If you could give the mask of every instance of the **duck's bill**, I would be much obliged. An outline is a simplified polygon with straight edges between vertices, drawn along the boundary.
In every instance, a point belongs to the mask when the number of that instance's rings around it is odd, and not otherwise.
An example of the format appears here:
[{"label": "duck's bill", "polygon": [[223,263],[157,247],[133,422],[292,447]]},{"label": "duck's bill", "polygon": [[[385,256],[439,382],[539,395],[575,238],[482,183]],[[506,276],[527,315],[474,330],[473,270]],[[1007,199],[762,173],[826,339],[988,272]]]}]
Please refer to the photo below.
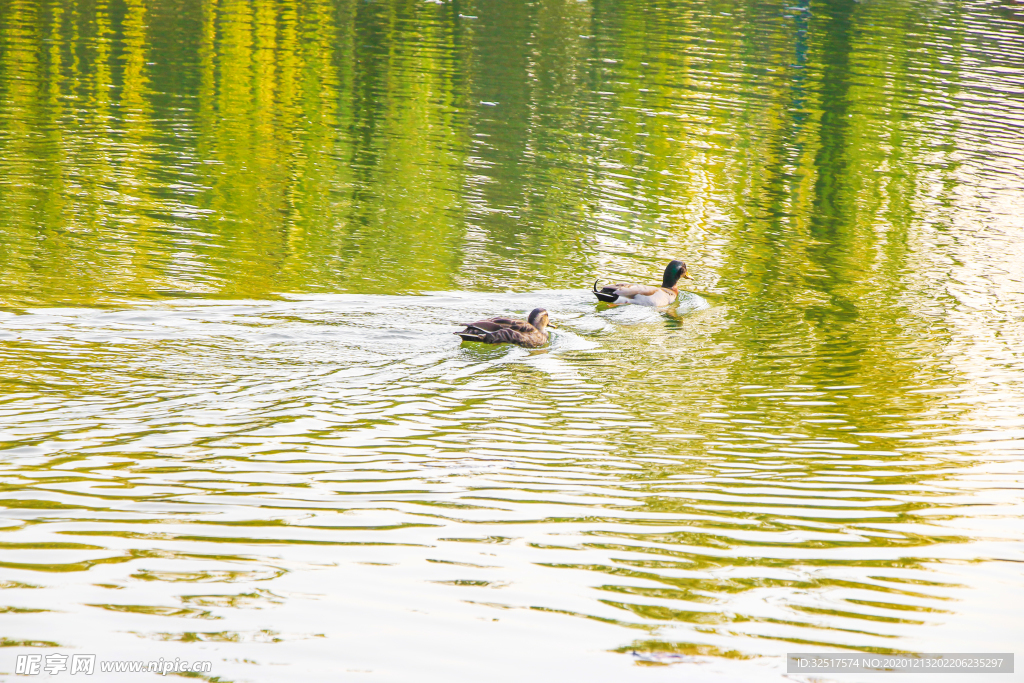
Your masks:
[{"label": "duck's bill", "polygon": [[558,329],[558,326],[554,324],[549,321],[546,326],[550,328],[557,329]]},{"label": "duck's bill", "polygon": [[685,274],[683,274],[682,277],[689,280],[694,280],[694,278],[690,275],[687,273]]}]

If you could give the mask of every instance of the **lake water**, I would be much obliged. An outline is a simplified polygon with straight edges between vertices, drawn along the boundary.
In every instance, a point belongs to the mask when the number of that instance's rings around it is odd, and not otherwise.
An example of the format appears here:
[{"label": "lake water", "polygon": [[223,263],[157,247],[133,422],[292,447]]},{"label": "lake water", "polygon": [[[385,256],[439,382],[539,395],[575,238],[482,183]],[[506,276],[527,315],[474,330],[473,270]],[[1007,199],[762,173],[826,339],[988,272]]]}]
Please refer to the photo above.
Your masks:
[{"label": "lake water", "polygon": [[[1024,4],[1007,0],[650,1],[502,0],[0,0],[0,666],[0,679],[13,681],[16,654],[96,653],[100,660],[209,660],[211,681],[697,681],[810,680],[785,674],[786,652],[1012,652],[1024,637],[1024,278]],[[558,328],[542,350],[459,344],[457,323],[546,306]],[[598,306],[589,290],[596,278],[655,282],[673,257],[685,258],[693,275],[673,310]]]}]

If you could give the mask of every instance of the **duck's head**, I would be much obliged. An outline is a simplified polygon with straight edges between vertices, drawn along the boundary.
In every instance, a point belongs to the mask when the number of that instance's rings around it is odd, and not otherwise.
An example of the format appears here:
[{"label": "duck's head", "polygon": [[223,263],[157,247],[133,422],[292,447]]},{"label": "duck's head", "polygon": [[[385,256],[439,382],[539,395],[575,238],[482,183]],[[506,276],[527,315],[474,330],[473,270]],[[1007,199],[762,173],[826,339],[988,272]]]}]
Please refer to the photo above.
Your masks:
[{"label": "duck's head", "polygon": [[664,272],[662,287],[671,288],[675,287],[679,280],[682,278],[694,280],[689,274],[686,264],[680,260],[674,260],[669,263]]},{"label": "duck's head", "polygon": [[528,321],[532,326],[541,331],[544,331],[549,325],[549,315],[545,308],[536,308],[528,315]]}]

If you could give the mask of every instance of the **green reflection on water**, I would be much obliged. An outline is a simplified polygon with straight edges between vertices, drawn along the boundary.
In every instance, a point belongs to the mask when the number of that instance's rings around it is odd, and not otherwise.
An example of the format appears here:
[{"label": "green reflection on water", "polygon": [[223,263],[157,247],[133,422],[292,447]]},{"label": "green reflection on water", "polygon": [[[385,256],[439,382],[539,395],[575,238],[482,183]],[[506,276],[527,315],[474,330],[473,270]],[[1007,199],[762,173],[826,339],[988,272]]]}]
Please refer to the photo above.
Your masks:
[{"label": "green reflection on water", "polygon": [[[264,297],[298,291],[414,292],[458,288],[491,289],[581,286],[595,270],[653,277],[665,255],[681,253],[711,274],[753,296],[787,297],[804,316],[854,320],[862,307],[890,304],[906,284],[916,190],[926,181],[942,185],[937,201],[948,205],[955,182],[951,157],[957,126],[921,126],[917,110],[927,100],[957,97],[958,33],[926,41],[905,29],[916,17],[897,5],[830,2],[781,10],[775,5],[542,2],[457,4],[353,2],[11,2],[4,4],[0,123],[3,252],[0,291],[9,305],[185,295]],[[939,144],[940,158],[920,164]]]},{"label": "green reflection on water", "polygon": [[[338,562],[340,548],[359,547],[368,585],[414,555],[430,566],[408,571],[423,583],[401,600],[455,590],[458,602],[578,617],[652,633],[629,647],[655,653],[746,657],[767,639],[887,652],[932,641],[926,628],[962,617],[967,589],[988,595],[982,569],[925,578],[939,565],[1006,559],[1017,501],[991,492],[1013,488],[1024,383],[1019,179],[1024,171],[1024,23],[1015,8],[968,2],[698,2],[197,0],[0,0],[0,288],[3,481],[0,506],[12,516],[0,587],[20,590],[29,576],[103,574],[108,582],[77,587],[76,601],[109,618],[236,619],[214,634],[135,621],[119,631],[161,642],[286,642],[299,631],[238,622],[232,611],[294,605],[300,598],[261,585]],[[543,302],[562,325],[550,348],[521,358],[506,349],[458,349],[448,332],[463,316],[526,310]],[[596,308],[584,290],[597,276],[656,280],[671,257],[690,263],[696,293],[676,313]],[[134,595],[117,605],[91,588],[236,583],[230,595]],[[562,604],[545,592],[513,594],[532,579],[521,558],[569,585],[587,598]],[[417,295],[324,300],[323,308],[298,294]],[[3,645],[56,644],[31,628]],[[237,555],[209,555],[210,543],[230,543]],[[44,608],[9,606],[4,614],[32,615]],[[996,484],[974,488],[977,467]],[[969,507],[998,507],[985,522]]]}]

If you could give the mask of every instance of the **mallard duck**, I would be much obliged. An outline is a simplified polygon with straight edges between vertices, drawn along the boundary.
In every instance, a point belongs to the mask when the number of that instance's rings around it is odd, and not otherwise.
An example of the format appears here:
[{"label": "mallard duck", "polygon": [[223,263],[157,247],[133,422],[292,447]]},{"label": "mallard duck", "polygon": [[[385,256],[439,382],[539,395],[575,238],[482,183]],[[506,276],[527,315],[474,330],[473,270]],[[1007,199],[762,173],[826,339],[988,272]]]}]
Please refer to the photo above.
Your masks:
[{"label": "mallard duck", "polygon": [[466,324],[465,329],[454,333],[459,336],[465,341],[474,341],[492,344],[511,343],[526,347],[539,347],[548,341],[548,334],[545,328],[549,326],[549,314],[544,308],[537,308],[530,312],[527,322],[503,317],[496,317]]},{"label": "mallard duck", "polygon": [[629,303],[656,307],[667,306],[674,302],[678,294],[678,282],[680,278],[693,279],[688,273],[686,264],[680,260],[672,260],[665,269],[661,288],[650,285],[620,283],[607,286],[598,291],[597,286],[599,281],[595,281],[593,290],[598,299],[603,302],[620,304]]}]

